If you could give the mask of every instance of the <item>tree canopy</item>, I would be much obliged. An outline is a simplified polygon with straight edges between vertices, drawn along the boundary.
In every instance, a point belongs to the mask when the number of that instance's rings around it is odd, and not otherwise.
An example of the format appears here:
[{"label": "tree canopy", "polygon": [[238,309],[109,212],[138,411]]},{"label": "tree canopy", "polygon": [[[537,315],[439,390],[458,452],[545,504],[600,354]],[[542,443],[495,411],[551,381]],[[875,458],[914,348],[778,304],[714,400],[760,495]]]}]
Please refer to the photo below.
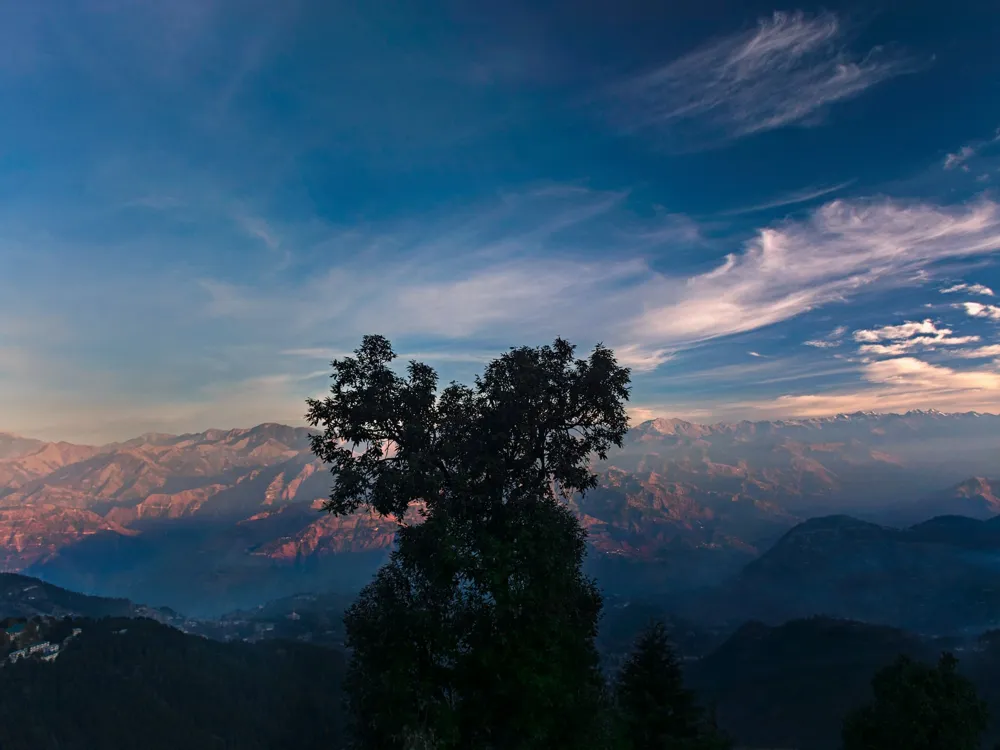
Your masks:
[{"label": "tree canopy", "polygon": [[363,748],[534,748],[599,746],[605,727],[603,683],[594,642],[602,601],[594,582],[582,574],[586,533],[560,500],[597,484],[589,460],[620,444],[629,426],[624,406],[629,394],[629,370],[618,365],[611,351],[599,344],[587,359],[576,359],[574,346],[559,338],[551,346],[514,348],[489,364],[471,387],[453,383],[438,393],[438,376],[431,367],[412,361],[402,376],[391,368],[395,355],[387,339],[367,335],[354,356],[334,361],[330,396],[309,402],[309,423],[324,430],[313,438],[313,452],[331,465],[334,483],[326,509],[342,515],[363,508],[402,521],[415,503],[421,507],[421,522],[401,525],[392,556],[344,617],[352,659],[346,683],[356,745]]},{"label": "tree canopy", "polygon": [[367,335],[353,357],[334,360],[330,395],[321,400],[309,399],[307,418],[312,426],[323,426],[324,432],[312,437],[312,452],[329,464],[336,479],[326,508],[337,514],[350,513],[364,506],[384,516],[403,517],[412,502],[426,502],[428,510],[442,509],[465,517],[498,500],[504,502],[548,496],[552,482],[565,494],[595,487],[596,478],[587,467],[591,453],[603,458],[611,444],[620,445],[628,425],[624,405],[629,393],[629,369],[618,366],[611,350],[598,344],[587,361],[574,358],[574,346],[559,338],[552,346],[512,349],[488,365],[483,375],[476,377],[474,387],[452,383],[438,394],[438,374],[426,364],[410,361],[405,378],[390,367],[396,356],[385,337]]},{"label": "tree canopy", "polygon": [[952,654],[943,654],[935,667],[903,656],[877,673],[872,682],[874,697],[872,702],[852,713],[845,719],[843,731],[843,750],[895,750],[899,748],[910,750],[978,750],[982,736],[988,727],[989,715],[986,704],[979,697],[973,684],[957,672],[957,660]]}]

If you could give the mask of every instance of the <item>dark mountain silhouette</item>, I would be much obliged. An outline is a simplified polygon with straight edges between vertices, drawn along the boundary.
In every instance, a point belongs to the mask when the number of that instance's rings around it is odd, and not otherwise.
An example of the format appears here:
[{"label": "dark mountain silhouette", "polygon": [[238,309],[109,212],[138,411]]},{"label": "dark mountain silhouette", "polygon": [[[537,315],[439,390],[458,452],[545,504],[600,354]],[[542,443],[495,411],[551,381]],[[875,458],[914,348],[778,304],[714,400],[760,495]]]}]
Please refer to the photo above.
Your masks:
[{"label": "dark mountain silhouette", "polygon": [[906,529],[886,527],[847,516],[814,518],[791,529],[768,551],[746,566],[736,578],[719,588],[688,598],[684,608],[695,619],[710,621],[757,619],[771,623],[817,614],[822,614],[902,627],[929,633],[946,633],[971,629],[980,631],[1000,625],[1000,518],[986,521],[957,517],[939,517]]},{"label": "dark mountain silhouette", "polygon": [[67,617],[146,617],[165,621],[179,618],[178,614],[166,608],[156,609],[136,604],[126,599],[91,596],[68,590],[31,577],[16,574],[0,573],[0,619],[9,617],[24,618],[39,616],[62,618]]},{"label": "dark mountain silhouette", "polygon": [[[898,629],[830,618],[819,617],[792,621],[773,628],[758,622],[747,622],[713,652],[688,666],[687,681],[706,701],[716,706],[720,726],[733,735],[741,746],[765,748],[796,748],[800,750],[839,750],[840,730],[845,714],[871,699],[870,681],[875,672],[903,653],[917,659],[935,660],[943,648],[955,646],[922,638]],[[967,669],[973,670],[971,655],[959,651]]]}]

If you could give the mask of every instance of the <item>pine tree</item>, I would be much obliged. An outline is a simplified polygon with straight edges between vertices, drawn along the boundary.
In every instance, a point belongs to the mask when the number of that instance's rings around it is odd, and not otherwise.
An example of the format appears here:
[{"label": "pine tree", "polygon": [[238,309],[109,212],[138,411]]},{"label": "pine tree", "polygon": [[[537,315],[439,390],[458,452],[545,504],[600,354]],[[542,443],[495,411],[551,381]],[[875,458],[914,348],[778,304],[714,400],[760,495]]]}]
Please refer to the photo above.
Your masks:
[{"label": "pine tree", "polygon": [[682,667],[663,623],[657,620],[639,636],[634,648],[621,669],[615,685],[615,700],[622,742],[627,750],[724,750],[731,745],[716,729],[713,717],[700,706],[694,693],[684,686]]}]

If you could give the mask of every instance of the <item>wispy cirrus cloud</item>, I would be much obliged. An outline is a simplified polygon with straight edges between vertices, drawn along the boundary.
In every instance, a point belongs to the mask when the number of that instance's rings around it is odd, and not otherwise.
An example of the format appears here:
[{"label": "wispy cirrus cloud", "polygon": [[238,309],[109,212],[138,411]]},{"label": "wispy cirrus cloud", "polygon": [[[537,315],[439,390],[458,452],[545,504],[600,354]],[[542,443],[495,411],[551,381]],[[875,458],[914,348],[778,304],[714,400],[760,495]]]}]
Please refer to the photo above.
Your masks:
[{"label": "wispy cirrus cloud", "polygon": [[843,338],[847,331],[847,326],[838,326],[825,336],[821,338],[812,339],[804,342],[804,345],[819,349],[834,348],[840,346],[843,342]]},{"label": "wispy cirrus cloud", "polygon": [[612,96],[619,104],[614,117],[626,132],[656,131],[662,135],[682,135],[685,140],[701,134],[711,141],[723,141],[817,119],[829,105],[855,98],[875,85],[914,68],[905,56],[877,47],[860,56],[845,49],[843,23],[832,12],[810,17],[803,12],[790,13],[777,12],[770,18],[760,20],[755,29],[730,35],[699,48],[659,68],[641,74],[616,86]]},{"label": "wispy cirrus cloud", "polygon": [[[385,332],[404,355],[439,365],[443,377],[465,379],[488,359],[512,345],[544,343],[561,334],[585,348],[602,340],[638,375],[668,382],[667,372],[688,370],[700,344],[786,321],[827,304],[849,300],[868,290],[909,286],[919,270],[931,284],[941,263],[991,254],[1000,247],[1000,207],[988,201],[949,206],[883,200],[831,202],[801,220],[787,220],[764,227],[709,271],[702,264],[658,266],[650,238],[675,219],[634,214],[618,192],[549,188],[513,193],[462,212],[453,211],[415,221],[344,227],[280,223],[280,237],[297,252],[292,266],[277,273],[269,265],[221,266],[218,276],[202,270],[113,285],[120,295],[114,299],[81,260],[71,273],[89,280],[19,305],[18,315],[71,305],[86,312],[84,318],[64,316],[69,335],[94,352],[115,351],[115,371],[99,355],[70,367],[49,358],[0,394],[9,429],[43,422],[22,407],[52,393],[64,423],[82,431],[94,413],[71,405],[66,395],[89,365],[94,382],[92,401],[117,416],[89,429],[114,437],[148,429],[183,429],[234,423],[239,403],[224,396],[229,386],[256,399],[246,418],[270,410],[272,420],[300,414],[302,399],[323,386],[317,363],[351,351],[364,333]],[[140,420],[141,399],[134,384],[151,382],[163,378],[161,402],[172,407],[170,421],[153,408]],[[767,365],[767,381],[790,377],[787,362],[748,356],[754,365]],[[130,354],[154,336],[163,342],[141,362]],[[116,320],[113,340],[101,336],[101,321]],[[696,390],[707,377],[703,371],[681,385]],[[810,371],[791,383],[831,370],[808,362]],[[222,209],[223,225],[232,233],[241,230]],[[847,332],[840,326],[824,338],[841,342]],[[741,341],[739,351],[771,352]],[[0,313],[10,301],[0,293]],[[242,234],[244,248],[257,244]],[[124,429],[125,414],[136,429]]]},{"label": "wispy cirrus cloud", "polygon": [[945,170],[950,170],[960,166],[967,171],[968,167],[963,165],[975,154],[975,149],[970,146],[964,146],[956,152],[947,154],[943,166]]},{"label": "wispy cirrus cloud", "polygon": [[242,230],[246,232],[248,236],[258,239],[270,250],[275,251],[281,247],[282,241],[271,226],[262,218],[243,212],[238,212],[234,215],[234,219]]},{"label": "wispy cirrus cloud", "polygon": [[[697,233],[672,231],[678,219],[670,216],[637,222],[621,205],[623,195],[560,185],[505,194],[502,199],[464,215],[449,214],[416,227],[406,224],[340,233],[333,231],[314,256],[338,259],[313,268],[307,278],[258,285],[206,278],[200,280],[207,313],[215,319],[253,326],[256,339],[295,339],[306,345],[290,350],[298,356],[329,356],[330,329],[337,331],[332,340],[348,351],[362,333],[383,332],[419,359],[455,364],[482,362],[484,341],[495,342],[492,355],[509,345],[544,340],[560,335],[587,342],[611,334],[618,316],[636,302],[625,299],[651,273],[643,255],[663,242],[698,242]],[[620,338],[614,341],[620,361],[637,370],[652,370],[673,356],[670,347],[644,347]]]},{"label": "wispy cirrus cloud", "polygon": [[668,348],[653,348],[647,349],[637,344],[624,344],[615,347],[614,352],[619,363],[632,369],[641,372],[654,370],[674,358],[675,351]]},{"label": "wispy cirrus cloud", "polygon": [[993,289],[981,284],[977,284],[959,283],[940,290],[942,294],[946,294],[962,292],[987,296],[994,296]]},{"label": "wispy cirrus cloud", "polygon": [[956,168],[960,168],[964,171],[969,171],[969,165],[966,163],[969,161],[985,148],[1000,141],[1000,128],[998,128],[992,138],[978,140],[963,146],[957,151],[946,155],[943,164],[944,170],[951,170]]},{"label": "wispy cirrus cloud", "polygon": [[817,188],[809,188],[784,195],[769,201],[726,211],[720,212],[718,216],[733,216],[749,214],[778,208],[806,203],[831,194],[843,189],[853,184],[855,180],[850,180],[833,185]]},{"label": "wispy cirrus cloud", "polygon": [[[469,342],[488,340],[507,345],[513,335],[541,340],[560,334],[580,341],[602,340],[618,349],[621,359],[637,370],[652,370],[670,360],[677,351],[707,341],[768,326],[872,289],[911,284],[919,272],[924,283],[938,263],[990,254],[1000,248],[1000,207],[990,201],[947,207],[882,200],[828,203],[805,220],[784,222],[767,227],[709,272],[659,272],[645,260],[644,232],[622,233],[613,227],[635,221],[619,203],[609,203],[601,196],[582,190],[556,215],[537,211],[537,201],[547,204],[553,196],[547,193],[532,195],[515,233],[505,228],[509,213],[491,211],[466,223],[425,227],[423,235],[353,236],[334,255],[350,258],[352,247],[396,248],[382,259],[364,253],[316,272],[300,283],[262,288],[210,280],[202,281],[210,314],[254,323],[254,335],[295,336],[305,344],[332,326],[349,338],[374,329],[407,340],[434,340],[468,351]],[[837,328],[825,338],[811,340],[814,347],[827,349],[842,340],[845,331]],[[596,254],[609,240],[617,245],[617,252]],[[507,205],[518,205],[522,198],[510,198]]]},{"label": "wispy cirrus cloud", "polygon": [[647,309],[630,323],[629,331],[635,339],[653,342],[693,343],[717,337],[749,331],[789,319],[831,302],[842,301],[873,287],[906,284],[917,273],[945,261],[990,254],[1000,249],[1000,206],[989,201],[967,206],[943,207],[881,200],[853,202],[837,201],[824,205],[806,221],[787,222],[761,230],[740,253],[730,254],[720,266],[706,273],[682,279],[661,276],[649,281],[647,299],[667,299],[666,303],[648,303]]}]

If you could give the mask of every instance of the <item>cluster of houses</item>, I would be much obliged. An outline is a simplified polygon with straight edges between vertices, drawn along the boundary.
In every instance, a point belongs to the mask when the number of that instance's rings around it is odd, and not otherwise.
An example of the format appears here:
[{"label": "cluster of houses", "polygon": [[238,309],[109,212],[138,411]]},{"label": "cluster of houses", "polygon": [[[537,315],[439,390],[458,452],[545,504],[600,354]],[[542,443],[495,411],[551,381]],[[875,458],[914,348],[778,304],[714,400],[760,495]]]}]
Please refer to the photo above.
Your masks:
[{"label": "cluster of houses", "polygon": [[37,655],[44,661],[49,661],[53,660],[57,657],[61,647],[48,641],[43,641],[17,650],[8,654],[8,662],[15,663],[21,659]]},{"label": "cluster of houses", "polygon": [[[5,660],[12,664],[29,657],[36,657],[43,661],[54,661],[58,656],[65,645],[83,631],[79,628],[73,628],[71,634],[60,643],[53,643],[48,640],[39,641],[25,645],[8,653]],[[21,645],[30,634],[25,623],[14,623],[3,631],[6,639],[17,645]]]}]

